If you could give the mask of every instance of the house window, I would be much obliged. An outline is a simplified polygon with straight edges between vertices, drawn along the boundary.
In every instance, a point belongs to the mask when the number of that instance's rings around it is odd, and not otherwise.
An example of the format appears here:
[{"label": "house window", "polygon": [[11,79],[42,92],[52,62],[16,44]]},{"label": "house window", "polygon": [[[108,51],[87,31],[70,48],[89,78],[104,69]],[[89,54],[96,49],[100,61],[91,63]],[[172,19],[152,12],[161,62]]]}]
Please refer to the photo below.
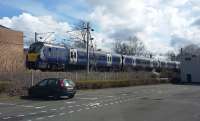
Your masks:
[{"label": "house window", "polygon": [[191,74],[186,74],[187,82],[192,82],[192,78]]},{"label": "house window", "polygon": [[190,61],[192,59],[188,57],[184,59],[187,61]]}]

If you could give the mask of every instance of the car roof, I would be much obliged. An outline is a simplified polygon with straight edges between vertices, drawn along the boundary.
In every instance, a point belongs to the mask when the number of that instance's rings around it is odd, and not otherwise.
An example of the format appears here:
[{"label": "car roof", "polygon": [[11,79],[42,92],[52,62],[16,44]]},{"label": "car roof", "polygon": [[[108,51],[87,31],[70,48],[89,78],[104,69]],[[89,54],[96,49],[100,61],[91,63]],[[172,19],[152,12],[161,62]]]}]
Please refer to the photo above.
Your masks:
[{"label": "car roof", "polygon": [[71,80],[72,81],[71,79],[63,78],[45,78],[42,80],[63,80],[63,79],[67,80]]}]

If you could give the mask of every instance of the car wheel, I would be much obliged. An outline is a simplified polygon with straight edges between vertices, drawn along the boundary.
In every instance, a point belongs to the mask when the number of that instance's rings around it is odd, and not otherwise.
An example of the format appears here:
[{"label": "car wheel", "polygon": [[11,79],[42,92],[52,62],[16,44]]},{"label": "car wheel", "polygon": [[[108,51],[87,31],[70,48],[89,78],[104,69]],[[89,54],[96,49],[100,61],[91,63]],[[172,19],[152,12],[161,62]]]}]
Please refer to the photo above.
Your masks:
[{"label": "car wheel", "polygon": [[54,94],[53,99],[57,100],[61,98],[60,97],[59,95],[55,95]]},{"label": "car wheel", "polygon": [[72,98],[75,96],[75,95],[76,94],[72,94],[67,97]]}]

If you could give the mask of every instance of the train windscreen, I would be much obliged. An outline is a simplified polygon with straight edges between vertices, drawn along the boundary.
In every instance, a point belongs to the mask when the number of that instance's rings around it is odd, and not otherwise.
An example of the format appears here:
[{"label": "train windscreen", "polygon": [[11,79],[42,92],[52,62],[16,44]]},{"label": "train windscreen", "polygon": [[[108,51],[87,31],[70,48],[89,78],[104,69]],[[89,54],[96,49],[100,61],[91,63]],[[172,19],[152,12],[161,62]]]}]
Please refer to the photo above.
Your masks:
[{"label": "train windscreen", "polygon": [[38,53],[43,46],[43,43],[41,42],[37,42],[39,43],[34,43],[30,45],[29,49],[29,53]]}]

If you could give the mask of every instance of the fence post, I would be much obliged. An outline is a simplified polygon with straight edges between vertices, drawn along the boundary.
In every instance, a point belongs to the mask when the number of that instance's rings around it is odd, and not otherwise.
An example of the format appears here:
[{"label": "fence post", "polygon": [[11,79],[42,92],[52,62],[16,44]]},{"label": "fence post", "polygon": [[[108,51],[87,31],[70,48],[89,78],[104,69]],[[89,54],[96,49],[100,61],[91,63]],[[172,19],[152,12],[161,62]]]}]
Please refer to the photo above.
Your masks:
[{"label": "fence post", "polygon": [[106,71],[104,74],[104,78],[106,81]]},{"label": "fence post", "polygon": [[77,71],[75,74],[75,81],[77,81]]},{"label": "fence post", "polygon": [[34,80],[34,73],[32,69],[31,71],[31,86],[33,86]]}]

